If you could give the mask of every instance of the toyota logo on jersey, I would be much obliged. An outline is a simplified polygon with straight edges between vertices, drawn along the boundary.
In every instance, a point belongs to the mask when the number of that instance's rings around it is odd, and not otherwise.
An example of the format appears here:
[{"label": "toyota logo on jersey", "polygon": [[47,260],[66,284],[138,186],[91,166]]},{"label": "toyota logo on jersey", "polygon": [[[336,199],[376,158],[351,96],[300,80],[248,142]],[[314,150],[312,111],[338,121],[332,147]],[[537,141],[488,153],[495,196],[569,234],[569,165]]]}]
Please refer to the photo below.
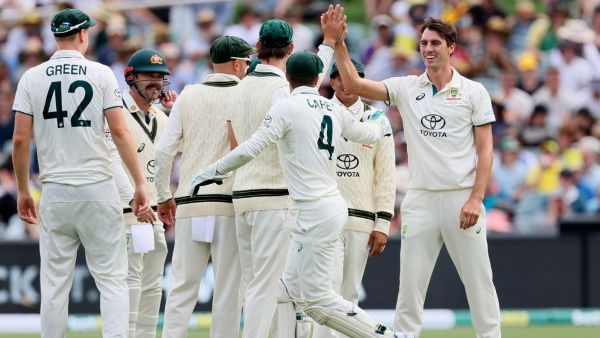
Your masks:
[{"label": "toyota logo on jersey", "polygon": [[336,164],[338,168],[346,170],[350,170],[354,169],[359,166],[359,161],[357,157],[355,155],[349,154],[342,154],[337,157],[337,162]]},{"label": "toyota logo on jersey", "polygon": [[445,119],[441,116],[436,114],[430,114],[423,116],[421,119],[421,123],[426,129],[433,130],[438,130],[444,128],[444,127],[446,123]]}]

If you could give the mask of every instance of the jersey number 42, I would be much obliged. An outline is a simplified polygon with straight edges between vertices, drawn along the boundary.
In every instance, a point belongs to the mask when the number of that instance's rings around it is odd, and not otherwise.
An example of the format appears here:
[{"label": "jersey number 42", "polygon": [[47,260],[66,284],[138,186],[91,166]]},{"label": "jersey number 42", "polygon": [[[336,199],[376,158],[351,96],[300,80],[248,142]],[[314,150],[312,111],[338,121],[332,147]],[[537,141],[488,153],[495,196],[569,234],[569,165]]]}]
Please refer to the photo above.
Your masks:
[{"label": "jersey number 42", "polygon": [[[64,123],[63,119],[68,117],[68,112],[63,110],[62,101],[62,89],[61,91],[62,84],[59,80],[51,83],[47,94],[43,111],[43,119],[57,119],[57,128],[64,128]],[[80,119],[82,113],[92,100],[93,94],[92,86],[86,81],[79,80],[72,82],[68,89],[68,93],[74,93],[79,88],[83,88],[85,93],[83,99],[76,108],[70,121],[72,127],[91,127],[91,120],[84,120]],[[55,99],[55,110],[50,112],[50,106],[53,96]]]}]

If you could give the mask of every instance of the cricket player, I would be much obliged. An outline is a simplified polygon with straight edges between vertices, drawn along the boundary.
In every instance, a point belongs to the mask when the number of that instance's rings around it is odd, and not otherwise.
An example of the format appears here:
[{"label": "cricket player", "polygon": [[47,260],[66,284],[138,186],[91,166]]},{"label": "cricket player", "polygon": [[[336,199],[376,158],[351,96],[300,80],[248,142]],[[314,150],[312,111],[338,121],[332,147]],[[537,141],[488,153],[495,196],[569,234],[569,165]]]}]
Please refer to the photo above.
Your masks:
[{"label": "cricket player", "polygon": [[[237,104],[238,83],[246,74],[251,55],[257,51],[241,38],[230,36],[222,36],[213,42],[210,49],[210,56],[216,73],[207,76],[205,83],[186,86],[172,109],[165,134],[156,147],[157,188],[159,193],[159,217],[167,224],[177,223],[169,293],[167,297],[163,337],[174,338],[186,337],[188,323],[197,301],[199,285],[210,258],[212,258],[215,279],[213,296],[211,338],[239,337],[242,302],[240,287],[241,279],[241,270],[238,252],[232,195],[233,179],[222,185],[213,185],[192,196],[188,196],[189,186],[196,171],[228,153],[230,145],[228,139],[228,119],[239,113],[240,108]],[[173,201],[169,187],[169,183],[173,159],[180,147],[182,152],[179,185]]]},{"label": "cricket player", "polygon": [[30,140],[33,132],[36,141],[42,187],[42,197],[40,206],[41,310],[41,337],[63,338],[66,334],[69,292],[71,287],[78,247],[83,243],[88,267],[100,292],[100,304],[103,337],[127,337],[128,290],[127,285],[127,254],[122,212],[118,193],[113,177],[108,149],[104,141],[104,125],[106,120],[119,153],[135,184],[132,206],[133,213],[138,217],[150,211],[144,180],[122,109],[122,100],[116,79],[108,67],[83,58],[89,42],[88,29],[96,24],[95,20],[80,10],[66,9],[53,16],[51,30],[56,40],[57,50],[50,60],[28,70],[20,79],[13,106],[16,116],[13,144],[13,157],[18,187],[18,209],[21,219],[29,223],[37,223],[38,219],[33,199],[28,189]]},{"label": "cricket player", "polygon": [[[237,171],[233,188],[233,204],[236,215],[237,240],[241,261],[243,281],[246,288],[244,302],[244,338],[267,338],[277,306],[278,283],[282,275],[290,239],[290,228],[286,221],[287,209],[292,205],[274,144],[267,149],[253,162]],[[286,21],[275,19],[264,22],[260,29],[257,47],[257,56],[261,63],[239,84],[240,95],[237,104],[237,114],[231,118],[231,122],[237,143],[245,142],[259,128],[271,106],[280,99],[290,96],[289,87],[285,74],[285,62],[293,50],[293,29]],[[344,20],[342,9],[339,5],[334,9],[331,5],[321,18],[321,24],[324,35],[323,43],[319,47],[319,55],[328,69],[333,57],[333,45],[343,30]],[[281,322],[275,317],[273,337],[287,336],[277,331],[297,324]],[[288,318],[287,312],[294,311],[290,302],[280,304],[283,319]],[[320,74],[319,83],[325,75]]]},{"label": "cricket player", "polygon": [[[368,256],[377,256],[383,251],[387,242],[390,224],[394,209],[396,188],[395,179],[395,145],[392,136],[381,139],[373,145],[356,143],[342,138],[338,143],[336,165],[338,187],[348,206],[348,219],[337,246],[334,256],[333,287],[345,299],[357,304],[361,282],[366,265]],[[346,90],[339,75],[337,65],[334,64],[330,73],[331,84],[335,92],[332,101],[347,109],[355,121],[366,122],[369,114],[378,110],[361,101],[360,97]],[[340,336],[330,328],[315,325],[313,337],[319,338]],[[364,78],[364,66],[353,58],[352,62],[360,77]]]},{"label": "cricket player", "polygon": [[391,127],[387,119],[382,119],[382,111],[371,115],[370,123],[359,123],[343,108],[320,96],[316,87],[319,75],[323,70],[323,63],[316,54],[306,51],[293,54],[286,63],[287,78],[292,89],[291,96],[276,102],[266,115],[261,126],[251,138],[224,157],[198,172],[191,185],[191,192],[203,189],[206,184],[220,181],[229,176],[231,171],[241,167],[259,156],[261,152],[276,143],[287,185],[293,202],[288,220],[292,226],[292,239],[282,280],[283,288],[297,305],[317,322],[333,328],[351,337],[394,337],[393,333],[381,325],[374,322],[352,302],[345,300],[332,289],[333,252],[348,217],[347,206],[338,189],[335,177],[335,162],[338,144],[342,137],[361,143],[372,143],[391,133]]},{"label": "cricket player", "polygon": [[469,302],[475,330],[478,337],[497,338],[501,336],[499,305],[492,279],[492,273],[487,248],[485,214],[482,202],[492,163],[492,139],[491,124],[495,121],[490,98],[483,86],[462,76],[450,65],[449,60],[456,47],[456,28],[438,19],[428,18],[421,29],[420,52],[427,71],[419,76],[396,77],[379,82],[361,78],[352,64],[342,39],[336,46],[336,60],[345,89],[362,97],[397,105],[402,116],[408,149],[410,178],[408,192],[402,203],[401,256],[400,287],[395,316],[395,330],[405,334],[418,336],[421,330],[423,306],[428,283],[442,244],[445,244],[464,285]]},{"label": "cricket player", "polygon": [[[152,338],[156,336],[156,328],[162,293],[160,282],[162,278],[167,251],[163,225],[160,221],[156,222],[156,216],[151,209],[151,215],[143,215],[142,220],[152,233],[154,250],[146,252],[136,252],[134,244],[142,239],[132,234],[131,226],[141,227],[140,223],[134,215],[129,204],[133,196],[132,177],[121,164],[121,160],[112,141],[110,130],[105,128],[105,135],[112,157],[112,166],[122,202],[126,233],[128,260],[129,314],[129,338]],[[155,145],[162,135],[167,121],[166,114],[151,104],[160,102],[167,109],[171,108],[178,95],[174,92],[167,92],[165,89],[168,83],[167,77],[170,73],[165,58],[159,51],[151,49],[141,49],[133,54],[127,62],[124,75],[130,91],[123,94],[123,104],[126,110],[125,119],[130,130],[137,149],[141,169],[149,186],[149,196],[152,209],[156,210],[157,196],[155,185]]]}]

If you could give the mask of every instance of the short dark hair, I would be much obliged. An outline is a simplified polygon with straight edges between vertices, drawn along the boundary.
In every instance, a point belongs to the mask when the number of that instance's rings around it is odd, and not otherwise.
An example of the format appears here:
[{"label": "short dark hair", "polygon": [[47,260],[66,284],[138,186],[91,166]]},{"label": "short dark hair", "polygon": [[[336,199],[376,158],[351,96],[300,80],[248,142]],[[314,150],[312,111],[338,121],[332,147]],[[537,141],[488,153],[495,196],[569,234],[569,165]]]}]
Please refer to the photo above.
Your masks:
[{"label": "short dark hair", "polygon": [[425,20],[421,28],[421,34],[427,29],[437,32],[441,36],[446,40],[448,47],[452,44],[456,44],[457,40],[457,31],[455,26],[441,20],[431,17],[425,18]]},{"label": "short dark hair", "polygon": [[315,79],[319,77],[317,75],[313,77],[297,77],[291,76],[287,76],[291,89],[296,88],[302,86],[308,86],[313,87],[314,85]]},{"label": "short dark hair", "polygon": [[288,49],[290,45],[287,45],[283,47],[267,47],[262,43],[258,45],[257,51],[257,55],[258,59],[265,60],[271,58],[283,59],[288,53]]}]

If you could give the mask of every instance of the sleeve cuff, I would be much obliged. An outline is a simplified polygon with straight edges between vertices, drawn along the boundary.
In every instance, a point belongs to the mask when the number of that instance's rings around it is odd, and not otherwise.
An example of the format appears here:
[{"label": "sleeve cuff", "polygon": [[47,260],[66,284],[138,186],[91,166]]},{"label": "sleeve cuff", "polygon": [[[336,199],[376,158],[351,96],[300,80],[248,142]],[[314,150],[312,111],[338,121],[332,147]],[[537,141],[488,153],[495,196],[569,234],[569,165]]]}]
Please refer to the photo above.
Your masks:
[{"label": "sleeve cuff", "polygon": [[173,198],[171,194],[167,194],[169,195],[162,195],[158,197],[157,202],[158,204],[162,204],[168,201]]},{"label": "sleeve cuff", "polygon": [[390,222],[386,220],[381,219],[377,219],[373,230],[376,231],[383,233],[389,236]]}]

